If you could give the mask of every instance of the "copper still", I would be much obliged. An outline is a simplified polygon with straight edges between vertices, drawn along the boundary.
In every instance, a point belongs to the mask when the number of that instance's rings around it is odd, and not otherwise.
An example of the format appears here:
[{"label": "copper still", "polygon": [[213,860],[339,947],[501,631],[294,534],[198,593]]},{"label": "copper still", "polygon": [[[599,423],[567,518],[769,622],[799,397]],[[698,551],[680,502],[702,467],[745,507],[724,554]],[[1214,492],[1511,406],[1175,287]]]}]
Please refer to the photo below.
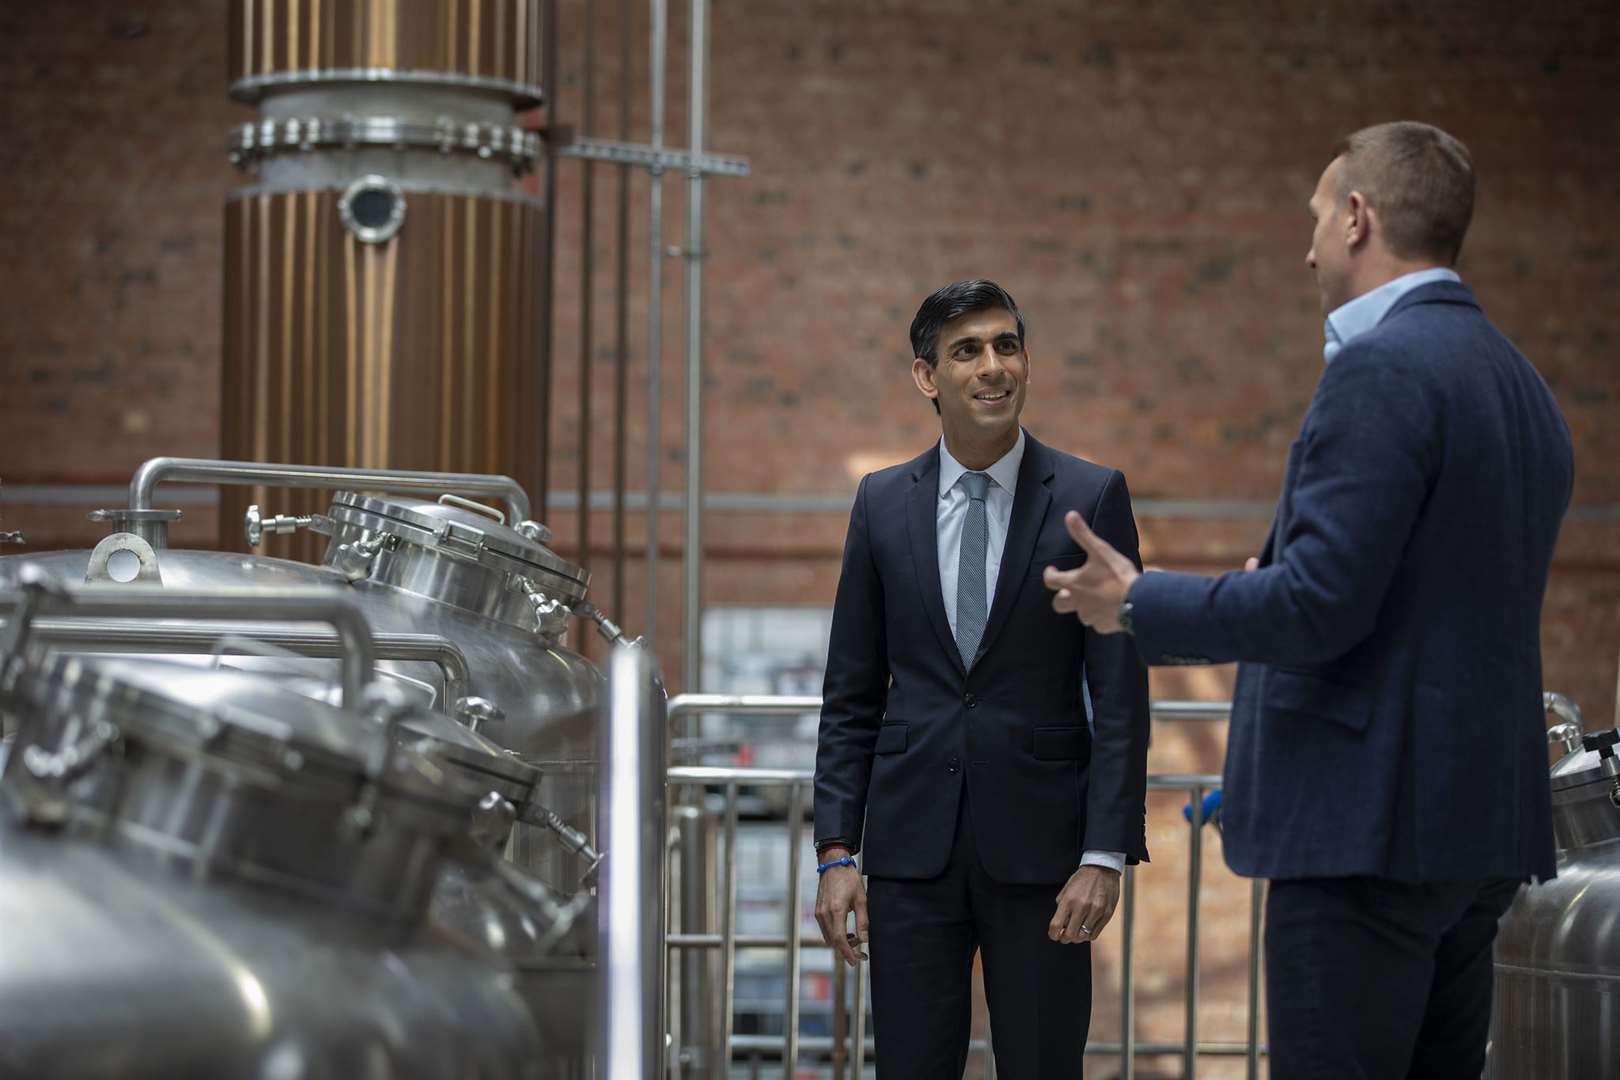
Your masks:
[{"label": "copper still", "polygon": [[[226,207],[221,445],[223,458],[376,468],[510,474],[530,490],[539,488],[537,358],[545,224],[544,205],[517,185],[541,153],[537,134],[516,127],[515,111],[540,104],[540,0],[444,0],[235,0],[230,8],[230,96],[259,110],[233,134],[231,158],[252,180],[230,196]],[[221,547],[242,548],[240,525],[249,504],[273,502],[295,515],[318,513],[330,502],[325,492],[230,488],[221,492]],[[276,536],[267,553],[313,561],[321,555],[314,539]]]}]

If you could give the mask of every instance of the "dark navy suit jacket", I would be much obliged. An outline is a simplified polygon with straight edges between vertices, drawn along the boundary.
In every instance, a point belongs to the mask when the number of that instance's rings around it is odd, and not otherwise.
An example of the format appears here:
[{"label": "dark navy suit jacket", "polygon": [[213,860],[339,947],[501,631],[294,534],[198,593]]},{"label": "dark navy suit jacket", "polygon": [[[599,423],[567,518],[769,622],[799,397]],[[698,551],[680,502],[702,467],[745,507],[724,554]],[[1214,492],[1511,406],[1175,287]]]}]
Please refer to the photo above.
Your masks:
[{"label": "dark navy suit jacket", "polygon": [[[1132,863],[1145,859],[1145,770],[1148,730],[1146,672],[1129,637],[1093,635],[1071,616],[1055,614],[1041,576],[1047,564],[1072,569],[1082,557],[1061,521],[1067,509],[1080,509],[1094,529],[1135,559],[1137,536],[1123,474],[1055,451],[1028,436],[991,611],[976,662],[965,672],[943,608],[937,553],[938,446],[910,462],[865,476],[853,506],[833,616],[815,775],[815,837],[840,837],[863,849],[864,872],[882,877],[927,878],[943,872],[953,845],[960,796],[967,785],[979,856],[992,878],[1010,884],[1062,883],[1076,870],[1084,850],[1121,850]],[[1088,727],[1082,696],[1082,671],[1093,703],[1094,733]]]},{"label": "dark navy suit jacket", "polygon": [[1524,356],[1485,319],[1469,289],[1457,283],[1433,283],[1402,296],[1375,329],[1350,341],[1325,370],[1288,461],[1283,494],[1259,570],[1212,579],[1150,572],[1131,591],[1136,640],[1149,663],[1246,661],[1239,669],[1225,768],[1224,849],[1238,874],[1279,878],[1373,875],[1415,882],[1554,874],[1542,688],[1540,613],[1557,534],[1572,493],[1571,435],[1549,389]]}]

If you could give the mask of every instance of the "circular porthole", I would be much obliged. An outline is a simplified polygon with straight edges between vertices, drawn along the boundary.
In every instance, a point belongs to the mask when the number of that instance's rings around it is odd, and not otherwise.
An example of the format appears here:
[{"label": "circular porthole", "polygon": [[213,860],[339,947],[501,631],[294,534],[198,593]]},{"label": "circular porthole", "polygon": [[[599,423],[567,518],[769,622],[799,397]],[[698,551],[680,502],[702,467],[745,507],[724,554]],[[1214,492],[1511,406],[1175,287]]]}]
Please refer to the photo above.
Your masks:
[{"label": "circular porthole", "polygon": [[381,176],[371,175],[356,180],[344,192],[339,201],[340,216],[346,228],[361,241],[367,243],[383,243],[393,238],[402,226],[406,208],[404,193],[397,184]]}]

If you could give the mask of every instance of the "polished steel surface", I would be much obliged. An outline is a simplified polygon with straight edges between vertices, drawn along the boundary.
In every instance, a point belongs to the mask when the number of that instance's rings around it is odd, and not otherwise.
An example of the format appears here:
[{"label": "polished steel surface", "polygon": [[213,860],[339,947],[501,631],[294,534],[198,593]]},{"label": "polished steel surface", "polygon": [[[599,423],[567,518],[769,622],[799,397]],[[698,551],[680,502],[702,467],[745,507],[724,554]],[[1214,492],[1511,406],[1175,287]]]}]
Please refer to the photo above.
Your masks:
[{"label": "polished steel surface", "polygon": [[18,728],[5,779],[6,802],[19,819],[90,835],[115,846],[143,849],[204,873],[260,882],[399,924],[415,923],[423,912],[447,844],[463,835],[484,786],[450,773],[443,758],[398,746],[389,724],[310,700],[257,676],[152,661],[55,655],[26,666],[0,693],[0,702]]},{"label": "polished steel surface", "polygon": [[1492,1032],[1486,1075],[1491,1080],[1582,1080],[1620,1076],[1620,841],[1609,841],[1564,854],[1554,880],[1524,887],[1500,925],[1495,958],[1496,980]]},{"label": "polished steel surface", "polygon": [[[478,734],[542,771],[537,802],[568,826],[595,842],[597,708],[602,676],[586,659],[559,642],[549,644],[529,632],[418,594],[366,580],[351,583],[341,575],[302,563],[259,556],[171,549],[160,553],[160,572],[165,588],[286,591],[291,589],[324,588],[359,605],[374,633],[386,639],[399,635],[424,634],[453,641],[466,660],[468,692],[493,704],[497,709],[478,723]],[[508,853],[515,862],[565,893],[573,893],[590,870],[591,860],[557,842],[551,830],[520,823],[513,831]],[[75,582],[84,578],[86,551],[0,557],[0,579],[25,560],[60,581]],[[383,661],[379,666],[398,680],[433,687],[443,678],[435,662]],[[166,619],[154,624],[166,630],[180,625]],[[232,659],[236,667],[270,666]]]},{"label": "polished steel surface", "polygon": [[1553,825],[1559,852],[1556,878],[1523,886],[1501,922],[1495,948],[1495,993],[1486,1075],[1490,1080],[1571,1080],[1620,1076],[1620,762],[1613,754],[1616,731],[1583,732],[1579,708],[1556,694],[1546,694],[1546,709],[1561,721],[1549,731],[1549,739],[1572,749],[1551,770]]},{"label": "polished steel surface", "polygon": [[0,952],[0,1074],[44,1080],[297,1077],[303,1080],[539,1077],[540,1042],[530,1016],[511,988],[511,976],[489,960],[425,927],[401,932],[364,918],[228,879],[203,881],[133,852],[0,821],[0,920],[6,945]]},{"label": "polished steel surface", "polygon": [[201,619],[216,618],[322,622],[332,626],[341,642],[340,663],[343,674],[341,703],[351,708],[359,705],[363,688],[374,679],[376,663],[375,646],[370,625],[357,605],[335,591],[318,589],[270,592],[247,588],[192,590],[140,586],[120,588],[74,588],[53,577],[48,567],[24,556],[10,574],[20,589],[8,602],[19,606],[10,631],[3,640],[15,651],[19,636],[27,635],[31,618],[67,614],[94,617],[151,620],[166,618]]},{"label": "polished steel surface", "polygon": [[502,97],[524,109],[542,101],[540,0],[473,0],[431,5],[409,0],[236,0],[230,6],[228,70],[233,98],[250,102],[277,91],[309,83],[361,83],[394,82],[457,87]]},{"label": "polished steel surface", "polygon": [[[529,203],[504,198],[405,191],[409,209],[405,226],[386,244],[365,244],[342,227],[334,189],[240,197],[227,203],[222,452],[229,458],[314,462],[375,469],[437,469],[477,473],[513,472],[522,487],[532,486],[538,463],[531,411],[535,325],[536,261],[544,213]],[[325,510],[325,496],[315,491],[273,496],[270,485],[221,491],[222,546],[241,547],[240,524],[249,503],[300,516]],[[314,561],[318,543],[302,536],[273,538],[265,550]]]},{"label": "polished steel surface", "polygon": [[606,714],[601,737],[601,757],[604,763],[603,836],[607,852],[599,892],[598,953],[603,974],[599,1000],[599,1064],[603,1080],[655,1080],[663,1071],[664,926],[662,917],[666,844],[665,787],[668,735],[664,696],[652,657],[639,647],[619,646],[609,660]]}]

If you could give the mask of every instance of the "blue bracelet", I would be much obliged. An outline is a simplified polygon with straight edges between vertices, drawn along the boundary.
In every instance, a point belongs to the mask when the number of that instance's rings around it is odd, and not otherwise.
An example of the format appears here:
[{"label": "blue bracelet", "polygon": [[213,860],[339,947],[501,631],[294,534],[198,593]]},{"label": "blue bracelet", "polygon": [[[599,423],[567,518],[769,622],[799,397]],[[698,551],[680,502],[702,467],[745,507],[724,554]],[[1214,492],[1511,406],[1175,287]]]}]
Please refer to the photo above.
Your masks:
[{"label": "blue bracelet", "polygon": [[852,856],[846,855],[835,860],[825,863],[817,865],[816,870],[818,875],[824,874],[830,868],[841,866],[856,866],[856,861]]}]

